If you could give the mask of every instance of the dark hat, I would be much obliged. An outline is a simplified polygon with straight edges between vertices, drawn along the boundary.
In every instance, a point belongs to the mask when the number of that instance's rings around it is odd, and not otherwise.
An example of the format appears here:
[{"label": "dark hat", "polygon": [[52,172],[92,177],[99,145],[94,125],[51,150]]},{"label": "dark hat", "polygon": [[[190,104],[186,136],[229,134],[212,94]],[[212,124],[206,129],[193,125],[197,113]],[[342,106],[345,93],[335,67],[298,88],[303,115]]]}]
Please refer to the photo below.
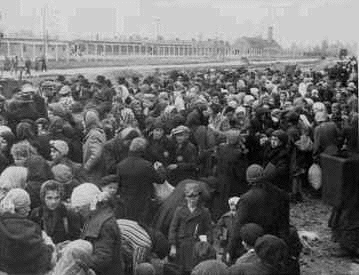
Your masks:
[{"label": "dark hat", "polygon": [[249,245],[252,246],[254,246],[257,239],[262,236],[264,235],[264,231],[262,227],[257,224],[253,223],[249,223],[244,225],[243,225],[240,230],[240,235],[241,239]]},{"label": "dark hat", "polygon": [[152,129],[157,129],[161,128],[159,129],[163,129],[165,128],[165,124],[164,123],[161,119],[157,118],[153,121]]},{"label": "dark hat", "polygon": [[257,164],[253,164],[247,168],[246,174],[246,178],[248,183],[253,183],[257,182],[262,178],[264,170],[263,167]]},{"label": "dark hat", "polygon": [[102,187],[106,186],[112,183],[119,183],[119,177],[116,175],[107,175],[109,176],[102,177],[100,181],[98,183],[99,186]]},{"label": "dark hat", "polygon": [[255,251],[258,256],[262,262],[273,267],[278,269],[288,258],[288,247],[284,241],[276,236],[267,234],[257,239],[255,246]]},{"label": "dark hat", "polygon": [[297,124],[299,120],[299,114],[296,112],[291,111],[287,113],[286,116],[287,121],[294,124]]},{"label": "dark hat", "polygon": [[104,83],[106,79],[105,76],[101,75],[99,75],[96,77],[96,81],[101,84],[103,84]]},{"label": "dark hat", "polygon": [[281,141],[283,145],[286,145],[288,141],[288,136],[286,132],[282,130],[275,130],[272,134],[272,136],[276,137]]}]

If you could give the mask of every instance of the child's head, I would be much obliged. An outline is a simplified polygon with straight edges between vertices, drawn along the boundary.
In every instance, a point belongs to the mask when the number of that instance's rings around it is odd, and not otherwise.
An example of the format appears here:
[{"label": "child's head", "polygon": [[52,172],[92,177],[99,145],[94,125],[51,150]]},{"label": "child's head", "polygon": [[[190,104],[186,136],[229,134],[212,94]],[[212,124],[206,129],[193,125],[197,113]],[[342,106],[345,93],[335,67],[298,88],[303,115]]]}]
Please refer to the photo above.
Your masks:
[{"label": "child's head", "polygon": [[237,206],[240,199],[240,197],[234,196],[235,197],[231,197],[228,201],[229,207],[231,211],[235,211],[237,210]]},{"label": "child's head", "polygon": [[118,190],[119,180],[117,176],[115,175],[109,175],[102,178],[99,183],[100,187],[103,192],[106,192],[112,196],[115,196]]},{"label": "child's head", "polygon": [[243,225],[241,229],[240,230],[240,235],[242,242],[243,246],[248,250],[254,247],[256,240],[260,237],[264,235],[264,231],[262,227],[257,224],[253,223],[250,223]]}]

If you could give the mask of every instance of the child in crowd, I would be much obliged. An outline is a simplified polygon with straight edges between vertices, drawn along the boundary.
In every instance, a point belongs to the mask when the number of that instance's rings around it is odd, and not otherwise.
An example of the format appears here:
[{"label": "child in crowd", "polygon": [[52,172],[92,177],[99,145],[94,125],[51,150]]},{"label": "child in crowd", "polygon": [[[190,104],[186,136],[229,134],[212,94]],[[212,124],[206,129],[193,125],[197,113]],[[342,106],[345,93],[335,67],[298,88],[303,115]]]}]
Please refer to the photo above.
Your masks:
[{"label": "child in crowd", "polygon": [[240,234],[242,240],[242,244],[245,249],[247,252],[237,259],[236,264],[255,262],[258,258],[254,249],[255,243],[258,238],[264,235],[264,231],[262,227],[257,224],[253,223],[248,223],[241,227]]},{"label": "child in crowd", "polygon": [[101,190],[109,195],[109,200],[110,204],[113,208],[116,219],[122,219],[126,218],[127,212],[126,206],[124,202],[120,197],[121,196],[116,194],[119,186],[119,178],[115,175],[109,175],[102,178],[99,183]]},{"label": "child in crowd", "polygon": [[240,197],[234,196],[229,199],[228,202],[230,210],[221,216],[217,223],[218,237],[223,255],[225,255],[226,247],[227,249],[228,242],[232,233],[236,213],[237,209],[237,205],[240,199]]}]

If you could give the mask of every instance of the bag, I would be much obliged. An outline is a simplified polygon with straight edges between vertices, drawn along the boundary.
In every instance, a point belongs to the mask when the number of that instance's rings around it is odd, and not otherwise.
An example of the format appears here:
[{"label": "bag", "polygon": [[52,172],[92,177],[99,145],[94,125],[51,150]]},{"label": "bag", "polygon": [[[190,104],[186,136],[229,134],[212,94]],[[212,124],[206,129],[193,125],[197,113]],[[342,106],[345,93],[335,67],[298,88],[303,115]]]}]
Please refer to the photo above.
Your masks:
[{"label": "bag", "polygon": [[310,137],[306,135],[302,135],[299,140],[295,142],[296,147],[301,151],[306,151],[304,152],[312,151],[313,149],[313,143]]},{"label": "bag", "polygon": [[320,166],[319,165],[314,163],[309,169],[308,172],[308,180],[311,185],[315,190],[319,190],[321,188],[322,184],[322,171]]},{"label": "bag", "polygon": [[169,197],[175,188],[166,180],[163,184],[161,184],[153,183],[153,185],[155,190],[155,194],[158,200],[163,201]]}]

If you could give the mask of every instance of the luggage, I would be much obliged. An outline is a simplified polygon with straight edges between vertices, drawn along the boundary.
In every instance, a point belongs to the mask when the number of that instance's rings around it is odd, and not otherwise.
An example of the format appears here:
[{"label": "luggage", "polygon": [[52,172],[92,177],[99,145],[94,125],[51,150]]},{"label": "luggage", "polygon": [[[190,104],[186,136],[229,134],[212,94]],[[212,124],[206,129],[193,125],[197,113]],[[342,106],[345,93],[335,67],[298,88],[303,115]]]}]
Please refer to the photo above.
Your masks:
[{"label": "luggage", "polygon": [[345,199],[351,196],[349,195],[355,191],[359,183],[359,156],[346,157],[329,155],[325,154],[321,154],[322,182],[322,198],[324,202],[334,207],[339,207],[345,205]]}]

